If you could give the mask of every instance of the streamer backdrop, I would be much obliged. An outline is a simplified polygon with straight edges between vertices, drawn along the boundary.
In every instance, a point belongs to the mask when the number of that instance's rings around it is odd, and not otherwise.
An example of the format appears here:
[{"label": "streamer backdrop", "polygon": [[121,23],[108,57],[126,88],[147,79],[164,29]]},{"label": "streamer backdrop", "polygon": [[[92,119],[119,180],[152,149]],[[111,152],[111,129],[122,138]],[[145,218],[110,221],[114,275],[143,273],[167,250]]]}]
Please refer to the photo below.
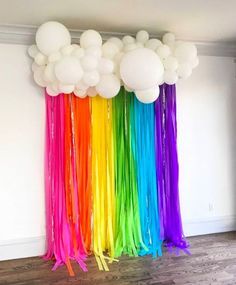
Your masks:
[{"label": "streamer backdrop", "polygon": [[71,265],[71,260],[75,260],[79,264],[83,271],[87,270],[85,259],[88,254],[93,253],[95,257],[100,270],[109,270],[107,262],[117,261],[118,257],[124,254],[131,256],[139,256],[150,254],[154,257],[162,256],[162,243],[170,249],[182,249],[187,252],[188,244],[184,238],[181,221],[178,188],[178,170],[176,114],[176,101],[175,86],[163,84],[160,90],[160,96],[156,103],[144,104],[138,101],[133,93],[129,93],[122,88],[117,96],[112,99],[105,99],[99,96],[93,98],[87,97],[83,99],[77,97],[73,94],[61,94],[55,97],[45,94],[46,102],[46,136],[45,159],[45,175],[47,230],[47,250],[45,258],[56,260],[53,270],[65,263],[71,276],[75,275]]}]

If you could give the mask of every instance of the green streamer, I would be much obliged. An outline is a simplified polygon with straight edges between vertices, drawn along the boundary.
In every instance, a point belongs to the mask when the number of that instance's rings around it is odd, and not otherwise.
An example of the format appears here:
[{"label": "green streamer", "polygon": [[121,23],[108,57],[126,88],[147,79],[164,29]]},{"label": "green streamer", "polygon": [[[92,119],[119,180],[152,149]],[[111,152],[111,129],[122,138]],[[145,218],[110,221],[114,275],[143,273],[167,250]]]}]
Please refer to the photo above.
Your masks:
[{"label": "green streamer", "polygon": [[133,94],[126,92],[122,87],[120,92],[113,100],[113,124],[114,146],[115,177],[116,207],[116,216],[115,249],[115,257],[119,257],[122,253],[127,254],[130,256],[138,256],[139,249],[145,247],[142,241],[140,222],[138,196],[137,181],[135,165],[131,144],[131,133],[132,131],[130,123],[130,105],[133,99]]}]

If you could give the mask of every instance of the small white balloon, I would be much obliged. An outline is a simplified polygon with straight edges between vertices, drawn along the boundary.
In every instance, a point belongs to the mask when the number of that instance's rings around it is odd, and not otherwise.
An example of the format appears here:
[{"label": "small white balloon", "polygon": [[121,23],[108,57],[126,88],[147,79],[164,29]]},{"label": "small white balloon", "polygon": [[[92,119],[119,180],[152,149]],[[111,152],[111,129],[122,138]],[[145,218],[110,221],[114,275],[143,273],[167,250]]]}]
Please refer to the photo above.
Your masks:
[{"label": "small white balloon", "polygon": [[122,40],[124,44],[125,45],[135,43],[135,38],[132,37],[132,36],[126,35],[128,36],[124,36],[122,39]]},{"label": "small white balloon", "polygon": [[200,58],[196,57],[191,61],[191,64],[192,68],[196,68],[199,64],[199,59]]},{"label": "small white balloon", "polygon": [[79,59],[81,59],[85,54],[85,50],[83,48],[79,47],[77,48],[75,48],[72,53],[72,55],[78,58]]},{"label": "small white balloon", "polygon": [[55,62],[60,60],[61,58],[61,53],[59,52],[54,52],[56,53],[52,53],[48,58],[48,62]]},{"label": "small white balloon", "polygon": [[164,73],[164,82],[170,85],[176,84],[178,80],[178,77],[176,72],[175,71],[167,70]]},{"label": "small white balloon", "polygon": [[86,90],[78,89],[76,88],[73,93],[76,94],[74,95],[80,98],[85,98],[87,95]]},{"label": "small white balloon", "polygon": [[89,97],[95,97],[97,94],[97,92],[95,88],[94,87],[90,87],[89,89],[88,87],[87,93]]},{"label": "small white balloon", "polygon": [[92,71],[83,73],[85,74],[83,76],[83,81],[85,84],[89,86],[93,86],[97,85],[100,79],[99,73],[95,70]]},{"label": "small white balloon", "polygon": [[138,47],[136,43],[133,43],[125,45],[124,50],[126,52],[127,52],[137,49]]},{"label": "small white balloon", "polygon": [[156,85],[158,81],[163,75],[164,70],[163,65],[155,52],[149,49],[145,48],[141,48],[134,50],[124,54],[120,64],[120,71],[121,77],[125,84],[134,90],[141,90],[148,89]]},{"label": "small white balloon", "polygon": [[138,32],[137,31],[136,38],[137,42],[143,43],[143,44],[147,42],[149,38],[149,35],[147,31],[142,30]]},{"label": "small white balloon", "polygon": [[135,94],[138,100],[143,103],[147,104],[152,103],[159,97],[160,90],[158,84],[157,86],[144,90],[135,90]]},{"label": "small white balloon", "polygon": [[40,66],[37,64],[35,63],[37,62],[33,62],[31,68],[34,73]]},{"label": "small white balloon", "polygon": [[39,67],[39,68],[35,70],[34,75],[34,79],[37,84],[42,87],[46,87],[47,84],[46,83],[44,80],[44,69],[46,68],[42,67]]},{"label": "small white balloon", "polygon": [[62,55],[68,55],[72,54],[72,53],[75,48],[73,45],[68,45],[63,47],[62,46],[61,51]]},{"label": "small white balloon", "polygon": [[136,42],[136,47],[139,48],[143,48],[144,46],[144,44],[139,42]]},{"label": "small white balloon", "polygon": [[123,40],[118,39],[120,38],[114,37],[112,37],[108,39],[108,42],[111,42],[117,46],[120,52],[122,50],[124,45],[122,41]]},{"label": "small white balloon", "polygon": [[179,43],[175,49],[174,54],[180,62],[188,62],[192,60],[196,57],[197,57],[197,50],[195,45],[191,43],[185,42],[181,42],[183,43]]},{"label": "small white balloon", "polygon": [[43,24],[39,27],[36,33],[36,43],[38,48],[43,54],[48,56],[53,53],[59,51],[63,46],[70,45],[71,43],[71,39],[70,34],[66,27],[60,23],[52,21]]},{"label": "small white balloon", "polygon": [[57,84],[51,84],[46,87],[47,94],[49,94],[51,96],[55,96],[59,95],[60,92],[59,92]]},{"label": "small white balloon", "polygon": [[160,40],[156,39],[152,39],[148,40],[145,44],[145,47],[150,49],[155,50],[159,47],[162,46],[162,42]]},{"label": "small white balloon", "polygon": [[67,85],[59,84],[58,88],[60,92],[60,93],[69,94],[73,92],[74,90],[74,85]]},{"label": "small white balloon", "polygon": [[83,32],[80,38],[80,43],[81,47],[86,49],[87,48],[93,46],[98,46],[98,47],[102,46],[102,38],[100,34],[97,31],[93,30],[88,30],[84,32]]},{"label": "small white balloon", "polygon": [[39,51],[36,45],[31,45],[28,49],[28,53],[30,57],[35,58],[35,57],[39,52]]},{"label": "small white balloon", "polygon": [[102,49],[102,53],[103,57],[109,58],[110,59],[114,58],[114,57],[118,52],[119,54],[119,48],[114,43],[110,42],[107,42],[103,44]]},{"label": "small white balloon", "polygon": [[35,61],[38,65],[42,66],[46,64],[47,62],[47,57],[41,53],[38,53],[35,57]]},{"label": "small white balloon", "polygon": [[83,75],[83,70],[81,66],[80,61],[74,56],[67,56],[65,57],[64,57],[59,61],[55,64],[55,74],[57,79],[62,83],[66,85],[77,84],[82,77]]},{"label": "small white balloon", "polygon": [[190,64],[186,63],[182,64],[180,64],[177,70],[177,72],[178,76],[182,79],[186,79],[187,78],[191,75],[192,71],[192,68]]},{"label": "small white balloon", "polygon": [[164,68],[167,70],[171,71],[175,71],[178,67],[178,62],[176,58],[172,56],[169,56],[169,57],[164,60],[163,59]]},{"label": "small white balloon", "polygon": [[168,33],[164,34],[164,35],[162,39],[163,43],[167,45],[171,44],[169,43],[174,43],[175,41],[175,35],[171,33]]},{"label": "small white balloon", "polygon": [[76,89],[86,90],[90,87],[86,84],[85,84],[83,80],[80,80],[78,84],[76,85]]},{"label": "small white balloon", "polygon": [[99,73],[102,74],[108,74],[113,72],[114,68],[114,64],[112,60],[106,58],[102,58],[99,60],[98,69]]},{"label": "small white balloon", "polygon": [[98,58],[100,58],[102,54],[102,52],[101,47],[97,46],[92,46],[88,47],[85,51],[85,54],[91,56]]},{"label": "small white balloon", "polygon": [[170,47],[166,45],[163,45],[159,47],[156,49],[156,51],[158,55],[162,60],[167,58],[171,53]]},{"label": "small white balloon", "polygon": [[81,64],[84,70],[87,71],[91,71],[96,69],[98,65],[98,59],[96,57],[89,55],[85,55],[85,56],[81,58]]},{"label": "small white balloon", "polygon": [[55,67],[53,63],[51,63],[47,65],[44,71],[44,80],[47,82],[55,82],[57,80],[55,74],[54,67]]},{"label": "small white balloon", "polygon": [[120,87],[120,82],[118,78],[114,75],[113,74],[109,74],[107,75],[103,75],[100,80],[96,87],[96,91],[97,91],[99,95],[105,98],[111,98],[115,96],[119,93]]}]

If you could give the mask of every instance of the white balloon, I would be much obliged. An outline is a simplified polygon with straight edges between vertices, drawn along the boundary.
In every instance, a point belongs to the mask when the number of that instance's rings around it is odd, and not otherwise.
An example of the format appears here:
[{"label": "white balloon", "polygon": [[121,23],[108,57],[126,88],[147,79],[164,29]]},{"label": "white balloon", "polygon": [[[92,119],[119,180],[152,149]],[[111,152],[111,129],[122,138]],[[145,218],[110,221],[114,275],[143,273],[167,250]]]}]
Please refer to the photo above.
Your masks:
[{"label": "white balloon", "polygon": [[166,45],[161,45],[163,46],[158,47],[156,51],[158,55],[162,60],[167,58],[171,53],[170,47]]},{"label": "white balloon", "polygon": [[100,80],[96,87],[96,91],[97,91],[99,95],[105,98],[111,98],[117,95],[120,89],[120,82],[118,78],[114,75],[113,74],[109,74],[107,75],[103,75]]},{"label": "white balloon", "polygon": [[141,90],[148,89],[156,85],[158,81],[162,76],[164,71],[163,65],[155,52],[149,49],[145,48],[140,48],[129,52],[124,55],[121,61],[120,66],[120,71],[121,77],[125,84],[132,89],[137,90]]},{"label": "white balloon", "polygon": [[74,45],[68,45],[63,47],[62,46],[61,51],[62,55],[68,55],[72,54],[73,50],[75,49]]},{"label": "white balloon", "polygon": [[46,87],[47,84],[46,83],[44,80],[43,73],[44,75],[44,67],[39,67],[39,68],[35,70],[34,75],[34,79],[37,84],[42,87]]},{"label": "white balloon", "polygon": [[163,43],[169,45],[170,43],[174,43],[175,41],[175,35],[171,33],[166,33],[162,38]]},{"label": "white balloon", "polygon": [[147,31],[142,30],[138,32],[137,31],[136,38],[137,42],[143,43],[143,44],[147,42],[149,38],[149,35]]},{"label": "white balloon", "polygon": [[150,49],[155,50],[162,45],[162,42],[160,40],[156,39],[151,39],[149,40],[145,43],[145,47]]},{"label": "white balloon", "polygon": [[81,58],[81,64],[84,70],[87,71],[91,71],[96,69],[98,65],[98,61],[96,57],[89,55],[85,55],[85,56]]},{"label": "white balloon", "polygon": [[97,31],[93,30],[88,30],[84,32],[83,32],[80,38],[80,43],[81,47],[86,49],[87,48],[93,46],[102,46],[102,38],[100,34]]},{"label": "white balloon", "polygon": [[100,58],[102,54],[102,52],[101,47],[97,46],[92,46],[88,47],[85,51],[85,54],[91,56],[95,56],[93,57]]},{"label": "white balloon", "polygon": [[135,94],[138,100],[143,103],[150,104],[148,103],[153,103],[159,96],[160,90],[158,84],[157,86],[144,90],[135,90]]},{"label": "white balloon", "polygon": [[61,58],[61,53],[59,52],[54,52],[56,53],[52,53],[48,58],[48,62],[55,62],[60,60]]},{"label": "white balloon", "polygon": [[125,90],[129,92],[133,92],[133,89],[132,89],[126,85],[124,85]]},{"label": "white balloon", "polygon": [[170,56],[163,61],[164,67],[166,70],[175,71],[178,67],[178,62],[176,58],[172,56]]},{"label": "white balloon", "polygon": [[102,58],[99,60],[98,69],[99,73],[102,74],[108,74],[113,72],[114,68],[114,64],[112,60],[106,58]]},{"label": "white balloon", "polygon": [[85,84],[83,80],[80,80],[78,84],[76,84],[76,89],[86,90],[90,87],[89,86]]},{"label": "white balloon", "polygon": [[87,93],[89,97],[95,97],[97,94],[97,92],[95,88],[94,87],[90,87],[89,89],[88,87]]},{"label": "white balloon", "polygon": [[135,39],[131,36],[127,35],[128,36],[124,36],[122,39],[122,40],[124,44],[125,45],[135,43]]},{"label": "white balloon", "polygon": [[199,64],[199,59],[200,58],[196,57],[191,61],[192,68],[196,68]]},{"label": "white balloon", "polygon": [[59,61],[55,64],[55,74],[57,79],[62,83],[66,85],[77,84],[82,77],[83,75],[83,70],[80,64],[80,62],[76,57],[72,56],[68,56],[64,57]]},{"label": "white balloon", "polygon": [[78,58],[78,59],[82,58],[85,54],[85,50],[83,48],[77,47],[79,48],[75,48],[72,53],[72,55]]},{"label": "white balloon", "polygon": [[69,94],[73,92],[74,90],[74,85],[67,85],[59,84],[58,88],[60,92],[60,93]]},{"label": "white balloon", "polygon": [[119,54],[119,48],[114,43],[110,42],[107,42],[103,44],[102,49],[102,53],[103,57],[109,58],[110,59],[114,58],[114,57],[118,52]]},{"label": "white balloon", "polygon": [[144,46],[144,44],[139,42],[136,42],[136,47],[139,48],[143,48]]},{"label": "white balloon", "polygon": [[46,64],[47,63],[47,59],[46,56],[41,53],[38,53],[35,57],[35,62],[39,65],[41,66]]},{"label": "white balloon", "polygon": [[123,48],[124,44],[123,43],[119,38],[115,37],[112,37],[108,39],[108,42],[111,42],[117,46],[120,52]]},{"label": "white balloon", "polygon": [[164,82],[170,85],[176,84],[178,80],[178,77],[176,72],[175,71],[167,70],[164,73]]},{"label": "white balloon", "polygon": [[126,52],[127,52],[137,49],[138,47],[136,43],[133,43],[125,45],[124,50]]},{"label": "white balloon", "polygon": [[56,96],[59,95],[60,92],[59,92],[58,88],[52,85],[48,85],[46,88],[46,92],[47,90],[48,95],[52,96]]},{"label": "white balloon", "polygon": [[186,63],[179,65],[179,66],[177,70],[177,73],[180,78],[185,79],[189,77],[191,75],[192,71],[191,65],[187,63]]},{"label": "white balloon", "polygon": [[191,43],[183,42],[181,43],[179,43],[175,49],[174,54],[180,62],[187,62],[193,60],[196,56],[197,58],[197,50],[195,45]]},{"label": "white balloon", "polygon": [[83,81],[85,84],[89,86],[93,86],[97,85],[100,79],[99,73],[95,70],[92,71],[83,73],[85,74],[83,76]]},{"label": "white balloon", "polygon": [[36,33],[36,43],[39,50],[44,54],[48,56],[49,55],[60,50],[63,46],[70,45],[71,43],[71,39],[70,34],[66,27],[60,23],[52,21],[51,22],[47,22],[41,25],[38,29]]},{"label": "white balloon", "polygon": [[55,64],[51,63],[47,65],[44,71],[44,80],[47,82],[55,82],[56,80],[56,78],[54,69],[54,65]]},{"label": "white balloon", "polygon": [[30,57],[34,58],[39,52],[39,51],[36,45],[31,45],[28,49],[28,53]]},{"label": "white balloon", "polygon": [[33,61],[31,68],[34,73],[38,68],[40,68],[40,66],[34,62]]},{"label": "white balloon", "polygon": [[85,98],[87,95],[86,90],[79,89],[75,89],[73,93],[76,94],[74,95],[80,98]]}]

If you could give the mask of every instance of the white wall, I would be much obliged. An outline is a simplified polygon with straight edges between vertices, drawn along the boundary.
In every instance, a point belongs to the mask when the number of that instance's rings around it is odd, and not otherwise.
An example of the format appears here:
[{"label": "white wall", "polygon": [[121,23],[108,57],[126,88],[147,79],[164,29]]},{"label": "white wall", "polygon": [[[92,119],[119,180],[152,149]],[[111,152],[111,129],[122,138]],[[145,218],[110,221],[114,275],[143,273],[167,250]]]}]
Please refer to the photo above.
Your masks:
[{"label": "white wall", "polygon": [[[234,202],[236,198],[234,192],[235,181],[234,174],[236,162],[235,111],[236,102],[235,87],[235,65],[232,58],[208,57],[201,57],[199,66],[188,80],[178,84],[178,115],[181,205],[185,231],[187,235],[229,230],[235,228],[235,211]],[[0,44],[0,84],[1,88],[0,101],[0,259],[19,257],[42,254],[44,249],[44,190],[43,183],[44,129],[44,103],[43,90],[36,87],[31,78],[30,61],[26,52],[27,46]]]}]

